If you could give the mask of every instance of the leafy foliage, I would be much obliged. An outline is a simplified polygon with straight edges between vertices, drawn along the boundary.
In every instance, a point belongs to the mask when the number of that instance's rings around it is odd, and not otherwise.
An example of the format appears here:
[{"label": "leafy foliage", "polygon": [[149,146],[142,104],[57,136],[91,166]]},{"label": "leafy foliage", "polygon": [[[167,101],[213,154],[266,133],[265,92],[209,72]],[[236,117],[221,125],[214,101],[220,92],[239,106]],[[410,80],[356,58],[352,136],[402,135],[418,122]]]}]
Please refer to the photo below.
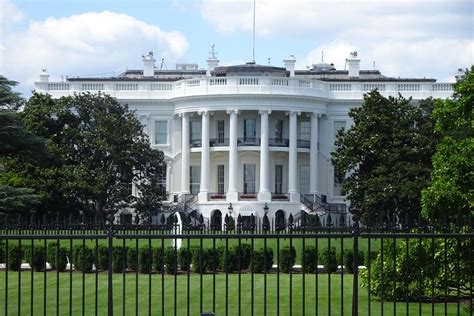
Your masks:
[{"label": "leafy foliage", "polygon": [[[39,167],[27,159],[19,157],[6,164],[8,168],[24,177],[27,184],[41,193],[43,197],[42,210],[56,212],[76,212],[81,210],[89,214],[97,213],[103,215],[107,210],[117,211],[123,208],[137,206],[137,211],[151,215],[160,205],[164,192],[157,191],[156,179],[163,166],[163,156],[161,152],[150,148],[148,137],[144,134],[142,125],[127,106],[119,104],[114,98],[103,94],[92,94],[88,93],[55,99],[48,95],[35,93],[28,101],[21,115],[26,128],[38,136],[47,139],[48,148],[52,155],[48,165]],[[132,182],[139,193],[137,197],[132,194]]]},{"label": "leafy foliage", "polygon": [[296,250],[292,245],[291,249],[290,247],[285,247],[281,249],[280,248],[279,258],[280,262],[279,260],[280,269],[282,272],[289,273],[294,265],[296,260]]},{"label": "leafy foliage", "polygon": [[433,101],[429,99],[421,101],[417,106],[411,104],[411,99],[389,97],[385,98],[376,90],[364,95],[364,101],[361,107],[350,109],[349,116],[355,123],[347,132],[339,131],[335,141],[336,148],[332,155],[332,162],[336,169],[348,176],[343,183],[343,192],[347,193],[352,205],[361,207],[364,211],[362,220],[366,222],[370,220],[381,219],[387,221],[398,222],[407,218],[418,218],[421,210],[420,195],[421,190],[429,184],[429,178],[431,167],[431,158],[437,142],[437,137],[433,131],[433,123],[431,115],[433,108]]},{"label": "leafy foliage", "polygon": [[[461,296],[468,295],[469,291],[471,275],[470,271],[472,258],[468,257],[474,249],[474,243],[468,239],[459,240],[453,239],[437,239],[433,240],[425,239],[412,239],[396,243],[392,240],[385,240],[383,245],[384,253],[379,252],[377,258],[371,262],[370,294],[389,300],[427,300],[444,298],[446,290],[449,296],[456,296],[458,281]],[[362,273],[363,286],[368,288],[369,284],[368,271]]]},{"label": "leafy foliage", "polygon": [[455,84],[453,98],[442,100],[436,100],[433,115],[436,122],[435,128],[442,136],[442,140],[436,149],[433,159],[433,169],[431,175],[431,185],[423,191],[422,199],[423,209],[423,216],[439,224],[456,221],[460,218],[466,220],[469,224],[469,218],[474,218],[474,118],[473,110],[474,102],[474,66],[466,72],[464,80]]},{"label": "leafy foliage", "polygon": [[8,79],[2,75],[0,75],[0,110],[15,110],[19,108],[23,104],[23,100],[18,92],[14,92],[13,89],[18,83],[18,82]]}]

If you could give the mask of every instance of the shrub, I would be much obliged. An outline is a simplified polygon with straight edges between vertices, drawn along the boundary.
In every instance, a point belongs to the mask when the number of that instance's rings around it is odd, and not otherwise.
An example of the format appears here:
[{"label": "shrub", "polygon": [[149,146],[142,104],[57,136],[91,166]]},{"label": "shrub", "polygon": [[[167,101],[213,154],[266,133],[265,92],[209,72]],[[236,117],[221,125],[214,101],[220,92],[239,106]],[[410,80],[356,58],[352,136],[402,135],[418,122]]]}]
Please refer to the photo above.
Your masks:
[{"label": "shrub", "polygon": [[164,270],[164,256],[163,249],[161,248],[155,248],[153,252],[153,261],[155,268],[157,272],[163,272]]},{"label": "shrub", "polygon": [[127,247],[127,268],[131,271],[137,271],[138,265],[138,253],[137,248],[133,247]]},{"label": "shrub", "polygon": [[87,272],[92,272],[92,269],[94,261],[94,255],[93,251],[89,247],[81,245],[82,246],[77,246],[74,248],[75,268],[84,272],[89,273]]},{"label": "shrub", "polygon": [[[104,271],[108,270],[108,247],[103,245],[98,245],[98,247],[94,249],[94,256],[95,258],[97,253],[97,259],[96,257],[94,261],[97,269],[100,270]],[[113,257],[113,252],[112,255]]]},{"label": "shrub", "polygon": [[179,269],[183,271],[187,271],[189,270],[193,255],[193,252],[184,247],[183,247],[179,249],[178,254],[178,263]]},{"label": "shrub", "polygon": [[112,252],[112,271],[118,273],[123,272],[127,265],[127,257],[128,247],[114,246]]},{"label": "shrub", "polygon": [[35,246],[33,251],[31,255],[31,258],[30,263],[32,268],[36,271],[44,271],[44,270],[46,266],[46,251],[44,247],[42,246]]},{"label": "shrub", "polygon": [[336,248],[332,247],[330,248],[324,248],[321,253],[320,257],[320,261],[323,266],[324,264],[324,271],[328,273],[332,273],[337,271],[338,262],[337,257]]},{"label": "shrub", "polygon": [[141,273],[145,273],[147,274],[152,273],[153,269],[153,248],[145,247],[143,248],[139,248],[138,255],[139,253],[139,270]]},{"label": "shrub", "polygon": [[21,250],[19,246],[15,245],[11,245],[8,250],[8,269],[9,269],[13,271],[19,271],[21,266]]},{"label": "shrub", "polygon": [[65,270],[68,261],[69,251],[67,248],[59,246],[59,248],[57,243],[52,243],[48,245],[47,254],[47,259],[50,264],[51,264],[52,268],[57,270],[61,272]]},{"label": "shrub", "polygon": [[166,272],[169,274],[175,274],[177,271],[177,251],[174,247],[169,247],[165,249],[165,251],[164,256],[166,268]]},{"label": "shrub", "polygon": [[264,249],[254,250],[253,255],[250,266],[250,270],[255,273],[261,273],[265,271],[270,271],[272,267],[273,263],[273,250],[270,248],[266,248],[266,253]]},{"label": "shrub", "polygon": [[292,246],[291,248],[287,247],[280,249],[279,258],[280,271],[287,273],[289,273],[295,263],[296,257],[296,251],[294,247]]},{"label": "shrub", "polygon": [[236,249],[232,247],[227,250],[223,247],[219,247],[221,248],[218,248],[219,256],[219,265],[221,269],[225,272],[233,272],[237,270],[238,268],[238,257]]},{"label": "shrub", "polygon": [[4,263],[6,262],[5,258],[6,260],[5,251],[5,245],[2,240],[1,242],[0,240],[0,263]]},{"label": "shrub", "polygon": [[[354,272],[354,253],[352,249],[346,249],[343,254],[343,260],[344,268],[347,273],[353,274]],[[362,251],[358,251],[358,265],[363,265],[364,263],[364,255]]]},{"label": "shrub", "polygon": [[[467,293],[470,289],[470,281],[471,277],[470,268],[473,259],[468,255],[474,250],[474,243],[464,240],[449,239],[445,240],[435,239],[433,243],[429,240],[409,239],[408,243],[404,240],[395,244],[393,240],[384,240],[383,247],[384,251],[383,258],[379,254],[376,259],[372,261],[371,266],[370,291],[372,295],[389,300],[417,300],[419,297],[438,300],[444,298],[447,290],[447,297],[456,297],[458,284],[461,292]],[[363,286],[368,287],[368,271],[362,271]],[[382,276],[382,265],[383,267],[383,279]],[[408,255],[406,252],[408,246]]]},{"label": "shrub", "polygon": [[365,254],[364,263],[365,265],[369,265],[369,263],[374,261],[377,257],[378,253],[377,251],[370,251],[372,252],[368,252]]},{"label": "shrub", "polygon": [[[218,270],[220,266],[219,262],[220,258],[219,251],[220,250],[211,248],[207,250],[206,259],[206,269],[209,271],[216,271]],[[193,269],[194,267],[194,262],[193,264]]]},{"label": "shrub", "polygon": [[196,248],[194,249],[193,250],[193,255],[192,259],[193,265],[193,271],[201,274],[205,273],[208,268],[210,261],[209,261],[211,253],[208,249]]},{"label": "shrub", "polygon": [[312,273],[316,272],[317,268],[318,260],[318,254],[316,250],[316,247],[312,246],[308,246],[310,247],[305,247],[304,251],[302,255],[302,268],[305,273]]},{"label": "shrub", "polygon": [[243,270],[247,270],[249,267],[251,262],[252,252],[252,248],[250,244],[246,244],[244,243],[239,246],[236,246],[237,260],[237,270],[239,267],[239,263],[240,265],[240,269]]}]

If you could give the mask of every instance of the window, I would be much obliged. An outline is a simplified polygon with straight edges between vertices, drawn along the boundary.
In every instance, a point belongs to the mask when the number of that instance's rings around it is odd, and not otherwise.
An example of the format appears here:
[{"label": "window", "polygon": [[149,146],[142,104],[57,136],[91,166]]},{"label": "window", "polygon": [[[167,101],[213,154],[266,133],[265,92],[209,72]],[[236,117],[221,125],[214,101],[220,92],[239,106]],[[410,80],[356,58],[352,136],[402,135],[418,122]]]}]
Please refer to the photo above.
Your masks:
[{"label": "window", "polygon": [[201,139],[201,133],[202,131],[201,126],[201,122],[199,121],[191,121],[190,124],[190,142],[193,143],[197,142],[198,140],[200,143]]},{"label": "window", "polygon": [[219,144],[223,144],[224,143],[225,133],[225,125],[224,120],[218,120],[217,123],[217,141]]},{"label": "window", "polygon": [[306,165],[302,166],[300,166],[299,171],[300,192],[301,195],[307,194],[309,193],[310,175],[310,167]]},{"label": "window", "polygon": [[155,141],[154,139],[155,144],[166,144],[168,143],[167,138],[167,129],[168,125],[167,121],[155,121]]},{"label": "window", "polygon": [[345,176],[344,173],[341,172],[335,168],[334,169],[334,188],[333,192],[334,196],[341,196],[342,194],[342,184],[344,180]]},{"label": "window", "polygon": [[301,123],[300,121],[299,138],[299,139],[304,140],[310,140],[311,136],[311,122],[307,121],[302,121]]},{"label": "window", "polygon": [[256,137],[256,120],[254,119],[245,119],[244,122],[244,141],[254,141]]},{"label": "window", "polygon": [[200,190],[200,176],[201,170],[200,166],[190,166],[190,193],[193,194],[198,194]]},{"label": "window", "polygon": [[346,126],[346,122],[344,121],[334,121],[334,137],[336,137],[339,130],[345,130]]},{"label": "window", "polygon": [[276,142],[282,142],[283,134],[283,120],[276,120],[275,125],[275,134]]},{"label": "window", "polygon": [[217,168],[217,182],[218,194],[224,194],[224,188],[225,178],[224,169],[224,165],[218,165]]},{"label": "window", "polygon": [[281,194],[282,192],[282,188],[283,166],[281,165],[275,165],[275,194]]},{"label": "window", "polygon": [[256,192],[255,173],[255,164],[244,164],[244,168],[243,169],[244,173],[243,177],[244,185],[244,194],[251,194]]},{"label": "window", "polygon": [[166,184],[167,176],[166,172],[167,168],[166,164],[162,166],[161,167],[159,171],[158,169],[157,178],[157,185],[159,189],[159,191],[163,193],[164,195],[166,192]]}]

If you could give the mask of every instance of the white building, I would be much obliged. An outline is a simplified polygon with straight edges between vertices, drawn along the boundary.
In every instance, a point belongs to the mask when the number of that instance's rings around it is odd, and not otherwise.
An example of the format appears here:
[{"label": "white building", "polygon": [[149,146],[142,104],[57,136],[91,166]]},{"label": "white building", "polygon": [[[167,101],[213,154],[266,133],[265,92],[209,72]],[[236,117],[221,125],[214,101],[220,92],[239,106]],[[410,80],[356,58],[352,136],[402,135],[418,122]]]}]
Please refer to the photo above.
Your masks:
[{"label": "white building", "polygon": [[[378,88],[382,95],[412,97],[414,101],[429,97],[446,98],[452,94],[452,85],[425,78],[409,79],[384,77],[378,70],[360,70],[356,52],[346,60],[347,70],[336,70],[332,64],[319,63],[306,70],[295,70],[295,58],[291,55],[283,61],[284,68],[249,63],[242,65],[219,67],[219,61],[211,51],[206,70],[199,70],[197,64],[178,64],[175,70],[157,70],[152,52],[143,57],[143,70],[128,70],[116,77],[104,78],[68,78],[63,82],[51,82],[47,73],[42,73],[35,90],[58,97],[86,91],[107,93],[135,110],[151,140],[151,146],[164,152],[167,164],[166,175],[163,179],[171,203],[186,201],[186,211],[196,210],[213,223],[219,226],[226,213],[235,218],[240,214],[244,222],[262,218],[266,212],[269,218],[278,222],[287,221],[291,213],[296,221],[302,210],[311,213],[331,212],[346,213],[348,202],[341,194],[340,179],[330,162],[336,131],[350,126],[349,109],[361,105],[364,93]],[[341,215],[332,220],[337,222]]]}]

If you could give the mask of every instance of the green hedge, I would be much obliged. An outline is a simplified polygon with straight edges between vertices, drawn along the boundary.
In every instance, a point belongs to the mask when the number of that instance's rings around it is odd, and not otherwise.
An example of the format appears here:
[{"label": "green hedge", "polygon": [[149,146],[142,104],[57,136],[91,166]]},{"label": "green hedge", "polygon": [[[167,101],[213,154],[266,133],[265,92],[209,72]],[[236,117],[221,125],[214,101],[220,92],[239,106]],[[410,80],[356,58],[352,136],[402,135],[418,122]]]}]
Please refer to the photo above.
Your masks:
[{"label": "green hedge", "polygon": [[21,258],[22,256],[20,247],[15,245],[11,245],[8,250],[8,269],[12,270],[13,271],[19,271],[21,266]]},{"label": "green hedge", "polygon": [[[354,259],[354,253],[352,249],[346,249],[343,254],[343,260],[345,272],[352,274],[354,273],[354,267],[353,263]],[[358,253],[358,265],[363,265],[364,263],[364,254],[361,250]]]},{"label": "green hedge", "polygon": [[46,249],[42,246],[36,246],[35,245],[34,250],[31,254],[31,258],[30,263],[32,268],[36,271],[44,271],[46,267]]},{"label": "green hedge", "polygon": [[139,272],[147,274],[152,273],[153,269],[153,255],[154,249],[151,247],[152,248],[146,247],[142,248],[139,248],[138,254],[139,256]]},{"label": "green hedge", "polygon": [[[68,249],[64,247],[59,246],[59,248],[57,243],[52,243],[48,245],[47,254],[47,259],[50,264],[51,264],[52,268],[60,271],[61,272],[65,270],[66,268],[67,262],[67,258],[70,254]],[[72,259],[71,257],[70,260]]]},{"label": "green hedge", "polygon": [[332,248],[324,248],[320,254],[320,261],[323,266],[324,264],[324,271],[327,273],[332,273],[337,271],[338,261],[336,249],[335,247],[330,247]]},{"label": "green hedge", "polygon": [[173,275],[178,269],[178,260],[177,250],[173,247],[169,247],[165,249],[164,258],[165,260],[166,272]]},{"label": "green hedge", "polygon": [[308,246],[310,247],[305,247],[302,257],[302,268],[305,273],[315,273],[317,269],[318,261],[318,254],[316,250],[316,247],[312,246]]},{"label": "green hedge", "polygon": [[183,271],[187,271],[190,269],[190,265],[192,260],[193,254],[191,249],[188,250],[187,248],[183,247],[178,250],[178,265],[180,270]]},{"label": "green hedge", "polygon": [[296,251],[294,247],[292,245],[291,249],[290,247],[285,247],[281,249],[280,248],[279,259],[279,265],[280,271],[287,273],[289,273],[292,269],[293,265],[295,264],[296,258]]},{"label": "green hedge", "polygon": [[137,271],[138,265],[138,252],[136,247],[127,247],[127,268],[131,271]]},{"label": "green hedge", "polygon": [[201,274],[205,273],[211,260],[208,259],[212,259],[210,257],[211,253],[206,249],[196,248],[197,249],[193,249],[192,260],[193,271]]},{"label": "green hedge", "polygon": [[154,266],[156,271],[161,273],[162,272],[164,271],[164,256],[163,249],[161,248],[155,248],[153,251],[153,260]]},{"label": "green hedge", "polygon": [[232,272],[237,271],[238,267],[238,257],[236,248],[232,247],[228,248],[226,252],[225,247],[219,247],[218,249],[219,263],[219,268],[225,272],[229,272],[228,273]]},{"label": "green hedge", "polygon": [[108,247],[103,245],[98,245],[98,247],[94,249],[94,257],[95,257],[97,253],[97,260],[93,260],[98,262],[95,263],[97,269],[103,271],[107,271],[108,269]]},{"label": "green hedge", "polygon": [[74,247],[74,261],[75,269],[82,271],[87,273],[92,272],[92,268],[95,260],[94,253],[90,247],[84,246],[81,245],[79,246]]},{"label": "green hedge", "polygon": [[264,249],[254,250],[250,266],[250,270],[255,273],[261,273],[265,271],[270,271],[272,267],[273,263],[273,251],[271,248],[267,248],[266,251]]},{"label": "green hedge", "polygon": [[127,262],[127,253],[128,249],[126,246],[125,248],[120,246],[114,246],[112,250],[112,268],[113,272],[119,273],[124,271],[124,267],[126,270]]}]

